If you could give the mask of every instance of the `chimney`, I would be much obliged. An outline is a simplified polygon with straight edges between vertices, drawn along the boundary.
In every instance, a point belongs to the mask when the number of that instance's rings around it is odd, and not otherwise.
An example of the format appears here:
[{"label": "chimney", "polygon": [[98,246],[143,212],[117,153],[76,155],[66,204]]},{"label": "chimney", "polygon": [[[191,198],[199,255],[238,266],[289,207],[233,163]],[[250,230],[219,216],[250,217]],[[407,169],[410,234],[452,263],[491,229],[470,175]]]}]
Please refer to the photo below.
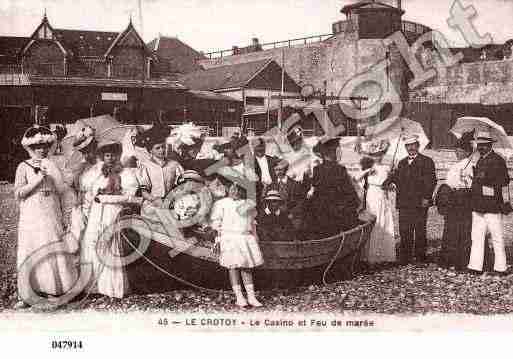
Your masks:
[{"label": "chimney", "polygon": [[402,0],[397,0],[397,8],[400,10],[402,10]]}]

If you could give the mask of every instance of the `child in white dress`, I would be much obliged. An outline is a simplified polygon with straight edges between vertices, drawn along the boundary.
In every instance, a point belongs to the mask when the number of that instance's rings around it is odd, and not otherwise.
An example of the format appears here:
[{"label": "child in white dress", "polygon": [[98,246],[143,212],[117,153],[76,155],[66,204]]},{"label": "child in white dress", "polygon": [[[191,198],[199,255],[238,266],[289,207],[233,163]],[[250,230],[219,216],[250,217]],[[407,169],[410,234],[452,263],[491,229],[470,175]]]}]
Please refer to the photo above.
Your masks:
[{"label": "child in white dress", "polygon": [[[241,186],[234,183],[229,187],[228,197],[218,200],[214,205],[211,216],[213,228],[219,232],[214,249],[219,255],[219,264],[228,269],[232,288],[236,296],[236,304],[240,307],[244,307],[249,304],[255,307],[263,306],[255,297],[252,269],[263,264],[263,257],[258,244],[255,227],[255,220],[256,212],[254,203],[246,199],[245,191]],[[243,294],[240,280],[241,276],[247,295],[247,301]]]}]

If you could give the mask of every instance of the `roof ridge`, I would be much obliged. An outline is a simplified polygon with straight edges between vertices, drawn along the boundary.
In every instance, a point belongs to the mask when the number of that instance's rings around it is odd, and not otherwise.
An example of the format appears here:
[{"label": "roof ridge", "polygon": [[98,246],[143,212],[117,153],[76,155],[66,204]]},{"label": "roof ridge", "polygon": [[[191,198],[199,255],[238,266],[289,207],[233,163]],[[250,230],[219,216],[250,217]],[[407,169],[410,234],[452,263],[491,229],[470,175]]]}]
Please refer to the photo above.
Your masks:
[{"label": "roof ridge", "polygon": [[98,33],[113,34],[117,34],[121,33],[118,31],[114,31],[90,30],[72,29],[55,29],[53,30],[57,32],[64,31],[82,32],[85,33]]},{"label": "roof ridge", "polygon": [[258,62],[267,63],[275,60],[271,57],[263,59],[251,61],[243,62],[238,63],[212,67],[202,70],[194,71],[197,72],[201,72],[213,70],[216,70],[230,67],[239,66],[251,64],[254,64]]}]

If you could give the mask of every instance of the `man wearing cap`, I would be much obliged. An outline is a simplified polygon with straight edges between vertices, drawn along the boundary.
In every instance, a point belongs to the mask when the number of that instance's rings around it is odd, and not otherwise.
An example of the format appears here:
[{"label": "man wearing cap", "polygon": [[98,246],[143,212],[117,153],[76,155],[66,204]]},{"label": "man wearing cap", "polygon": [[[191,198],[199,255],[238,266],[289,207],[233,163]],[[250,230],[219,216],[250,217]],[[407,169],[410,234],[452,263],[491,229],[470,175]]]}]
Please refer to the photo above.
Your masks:
[{"label": "man wearing cap", "polygon": [[408,154],[408,156],[399,162],[397,169],[391,173],[391,174],[383,184],[385,187],[395,183],[397,192],[396,201],[396,206],[399,212],[399,228],[401,240],[400,245],[400,264],[405,265],[413,262],[413,255],[415,255],[417,262],[426,263],[427,236],[426,230],[428,210],[432,203],[432,197],[437,182],[434,162],[431,158],[419,153],[420,144],[416,135],[405,136],[403,140]]},{"label": "man wearing cap", "polygon": [[264,209],[257,215],[257,231],[259,239],[263,241],[294,241],[296,238],[289,218],[283,207],[283,199],[278,190],[271,189],[266,194],[263,200]]},{"label": "man wearing cap", "polygon": [[493,151],[493,140],[489,132],[477,132],[475,141],[480,157],[474,168],[471,197],[472,215],[472,243],[470,259],[468,269],[473,273],[480,274],[483,270],[485,238],[486,232],[490,232],[495,257],[494,272],[498,275],[504,275],[507,271],[507,266],[503,233],[502,215],[504,207],[504,203],[502,191],[504,187],[509,185],[510,179],[505,160],[499,155]]},{"label": "man wearing cap", "polygon": [[278,191],[283,201],[283,206],[289,217],[295,230],[299,232],[304,228],[304,208],[306,200],[306,188],[300,183],[289,177],[287,174],[289,167],[289,163],[285,160],[281,160],[275,167],[276,179],[270,187]]}]

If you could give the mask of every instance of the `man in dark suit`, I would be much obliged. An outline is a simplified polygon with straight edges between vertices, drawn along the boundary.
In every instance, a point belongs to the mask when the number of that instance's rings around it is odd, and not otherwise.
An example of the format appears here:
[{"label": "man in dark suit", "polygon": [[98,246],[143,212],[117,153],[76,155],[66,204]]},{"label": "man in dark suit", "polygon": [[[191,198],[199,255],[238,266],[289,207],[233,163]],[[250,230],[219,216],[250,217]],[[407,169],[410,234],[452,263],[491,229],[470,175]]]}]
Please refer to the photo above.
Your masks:
[{"label": "man in dark suit", "polygon": [[427,237],[426,230],[428,209],[432,204],[432,198],[434,190],[436,186],[436,175],[434,163],[432,159],[419,153],[419,147],[418,136],[405,136],[404,143],[409,156],[400,161],[396,170],[392,172],[388,179],[384,182],[383,186],[388,186],[393,183],[397,188],[396,205],[399,212],[399,228],[401,240],[400,245],[400,263],[406,265],[413,262],[413,254],[415,254],[416,261],[422,263],[426,262]]},{"label": "man in dark suit", "polygon": [[306,200],[306,192],[307,190],[302,183],[296,181],[288,176],[286,175],[289,168],[289,163],[285,160],[281,160],[275,167],[276,179],[271,188],[278,191],[283,202],[284,209],[292,223],[295,231],[299,235],[303,229],[304,225],[304,208]]},{"label": "man in dark suit", "polygon": [[488,132],[476,133],[476,143],[480,158],[474,168],[474,175],[472,182],[471,204],[472,208],[472,243],[471,254],[468,268],[472,273],[479,274],[483,271],[485,238],[487,231],[490,231],[494,254],[494,273],[499,276],[507,274],[507,265],[503,232],[502,214],[504,210],[503,187],[508,186],[510,180],[505,160],[501,156],[494,152],[492,146],[494,141]]},{"label": "man in dark suit", "polygon": [[266,155],[266,142],[261,138],[257,138],[254,143],[254,153],[255,157],[253,167],[258,180],[256,185],[257,203],[261,203],[262,197],[266,190],[272,183],[276,181],[276,174],[274,169],[279,160],[274,157]]}]

